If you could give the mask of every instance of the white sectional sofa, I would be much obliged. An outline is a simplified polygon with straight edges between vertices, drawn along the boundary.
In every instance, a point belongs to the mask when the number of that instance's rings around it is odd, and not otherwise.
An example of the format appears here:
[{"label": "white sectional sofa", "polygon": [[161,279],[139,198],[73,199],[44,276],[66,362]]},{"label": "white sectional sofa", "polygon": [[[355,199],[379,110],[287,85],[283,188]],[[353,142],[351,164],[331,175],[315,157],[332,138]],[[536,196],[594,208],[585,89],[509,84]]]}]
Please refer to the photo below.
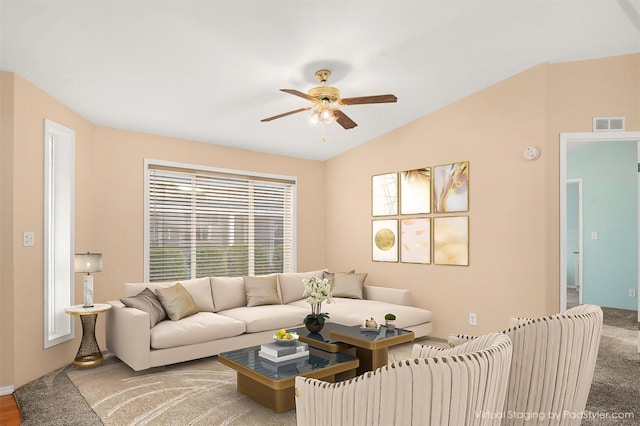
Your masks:
[{"label": "white sectional sofa", "polygon": [[[227,351],[270,341],[275,331],[281,328],[290,328],[302,326],[302,320],[310,311],[310,306],[302,297],[304,289],[301,279],[314,275],[322,277],[327,271],[315,271],[306,273],[288,273],[265,276],[267,285],[276,287],[277,295],[275,300],[258,300],[244,282],[251,277],[211,277],[180,281],[197,306],[193,314],[175,321],[167,318],[154,325],[149,313],[139,309],[125,306],[121,300],[107,302],[113,306],[107,314],[106,345],[109,350],[134,370],[139,370],[211,356]],[[370,316],[382,323],[386,313],[396,314],[396,327],[412,330],[418,338],[432,333],[431,311],[411,306],[410,292],[406,290],[364,285],[364,279],[360,279],[361,293],[351,291],[341,295],[337,287],[332,303],[323,303],[322,310],[331,316],[328,321],[350,326],[359,325]],[[124,283],[124,298],[135,296],[147,288],[153,291],[170,288],[174,283]],[[346,274],[336,274],[335,286],[339,284]],[[354,275],[348,277],[354,283]]]}]

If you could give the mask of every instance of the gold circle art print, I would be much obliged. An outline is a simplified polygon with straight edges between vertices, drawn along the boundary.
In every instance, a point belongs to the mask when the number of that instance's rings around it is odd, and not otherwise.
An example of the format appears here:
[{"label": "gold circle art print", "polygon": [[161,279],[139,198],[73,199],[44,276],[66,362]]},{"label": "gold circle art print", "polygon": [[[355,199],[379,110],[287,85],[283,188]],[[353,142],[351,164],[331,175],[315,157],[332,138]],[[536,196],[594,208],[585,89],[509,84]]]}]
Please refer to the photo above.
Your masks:
[{"label": "gold circle art print", "polygon": [[393,248],[395,244],[395,236],[392,230],[386,228],[378,230],[375,236],[375,244],[380,250],[387,251]]}]

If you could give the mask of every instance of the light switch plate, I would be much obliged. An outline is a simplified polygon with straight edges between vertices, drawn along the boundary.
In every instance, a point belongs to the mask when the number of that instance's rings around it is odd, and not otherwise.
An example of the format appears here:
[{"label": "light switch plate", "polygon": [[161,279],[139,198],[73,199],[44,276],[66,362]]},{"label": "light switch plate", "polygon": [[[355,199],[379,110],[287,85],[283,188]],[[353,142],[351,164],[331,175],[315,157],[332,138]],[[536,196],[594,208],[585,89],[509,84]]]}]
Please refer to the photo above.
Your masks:
[{"label": "light switch plate", "polygon": [[35,245],[35,241],[34,232],[26,231],[22,234],[23,240],[23,246],[26,247],[31,247]]}]

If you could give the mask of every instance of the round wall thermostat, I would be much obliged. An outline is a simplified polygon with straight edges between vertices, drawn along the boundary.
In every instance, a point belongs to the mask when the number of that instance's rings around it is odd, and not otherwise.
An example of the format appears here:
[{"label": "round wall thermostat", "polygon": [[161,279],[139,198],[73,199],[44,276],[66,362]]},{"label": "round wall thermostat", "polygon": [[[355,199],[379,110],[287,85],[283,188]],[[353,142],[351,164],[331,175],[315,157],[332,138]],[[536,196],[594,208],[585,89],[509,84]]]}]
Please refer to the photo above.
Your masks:
[{"label": "round wall thermostat", "polygon": [[523,153],[523,157],[525,160],[529,160],[529,161],[537,159],[540,156],[541,152],[539,147],[535,146],[530,146],[526,148],[525,149]]}]

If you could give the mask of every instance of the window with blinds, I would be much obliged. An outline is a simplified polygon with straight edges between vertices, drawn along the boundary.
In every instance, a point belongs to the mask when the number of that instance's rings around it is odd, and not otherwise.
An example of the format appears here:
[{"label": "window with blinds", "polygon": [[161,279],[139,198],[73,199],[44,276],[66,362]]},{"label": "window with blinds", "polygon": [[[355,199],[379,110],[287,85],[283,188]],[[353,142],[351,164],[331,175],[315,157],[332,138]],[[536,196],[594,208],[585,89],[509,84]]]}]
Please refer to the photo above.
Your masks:
[{"label": "window with blinds", "polygon": [[259,275],[294,271],[294,200],[295,180],[252,176],[207,170],[187,169],[148,164],[147,169],[147,264],[146,279],[151,282],[168,281],[213,276]]}]

